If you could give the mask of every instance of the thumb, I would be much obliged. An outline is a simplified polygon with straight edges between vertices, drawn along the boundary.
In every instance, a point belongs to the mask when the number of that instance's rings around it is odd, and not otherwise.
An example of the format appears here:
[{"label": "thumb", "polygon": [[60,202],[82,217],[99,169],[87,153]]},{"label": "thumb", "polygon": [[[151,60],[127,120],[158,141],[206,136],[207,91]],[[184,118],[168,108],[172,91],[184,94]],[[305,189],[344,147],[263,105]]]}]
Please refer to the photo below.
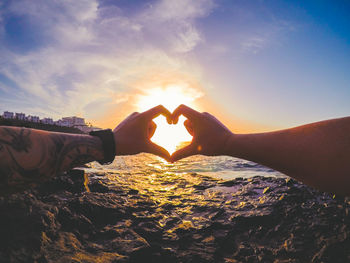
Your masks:
[{"label": "thumb", "polygon": [[171,155],[171,162],[174,162],[183,158],[193,155],[197,153],[195,146],[192,144],[191,144],[187,146],[183,148],[182,148],[175,152]]},{"label": "thumb", "polygon": [[184,125],[186,129],[191,136],[194,136],[194,132],[192,122],[187,119],[187,120],[184,121]]},{"label": "thumb", "polygon": [[151,153],[163,158],[168,161],[170,161],[170,155],[168,151],[162,147],[152,142],[151,141],[148,145],[147,150],[148,153]]},{"label": "thumb", "polygon": [[151,121],[150,123],[149,121],[147,135],[148,139],[152,138],[152,137],[154,134],[157,127],[157,126],[154,121]]}]

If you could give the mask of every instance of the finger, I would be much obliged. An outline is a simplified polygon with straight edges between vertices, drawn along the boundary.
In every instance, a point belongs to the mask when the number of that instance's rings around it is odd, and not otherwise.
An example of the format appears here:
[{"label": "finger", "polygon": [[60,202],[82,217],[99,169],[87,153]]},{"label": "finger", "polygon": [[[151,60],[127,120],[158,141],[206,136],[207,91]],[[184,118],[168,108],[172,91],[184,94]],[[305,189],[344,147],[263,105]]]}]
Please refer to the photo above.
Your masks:
[{"label": "finger", "polygon": [[151,153],[161,157],[168,161],[170,161],[170,156],[169,152],[162,147],[152,142],[151,141],[148,145],[147,150],[148,153]]},{"label": "finger", "polygon": [[152,137],[154,134],[157,127],[156,123],[154,121],[150,121],[152,122],[149,122],[148,127],[148,133],[147,135],[148,139],[152,138]]},{"label": "finger", "polygon": [[186,119],[184,122],[184,125],[187,130],[191,136],[194,136],[194,132],[192,122],[190,120]]},{"label": "finger", "polygon": [[175,152],[171,155],[171,162],[174,162],[183,158],[193,155],[197,153],[195,146],[192,144],[191,144],[187,146],[183,148],[182,148]]},{"label": "finger", "polygon": [[168,123],[171,124],[172,120],[172,115],[163,105],[159,105],[149,110],[142,113],[146,118],[150,120],[155,118],[162,114],[163,115],[166,117]]},{"label": "finger", "polygon": [[175,109],[172,115],[172,118],[173,124],[176,124],[178,121],[179,116],[182,115],[186,117],[187,119],[192,120],[196,118],[200,113],[187,106],[183,104],[180,105],[180,106]]}]

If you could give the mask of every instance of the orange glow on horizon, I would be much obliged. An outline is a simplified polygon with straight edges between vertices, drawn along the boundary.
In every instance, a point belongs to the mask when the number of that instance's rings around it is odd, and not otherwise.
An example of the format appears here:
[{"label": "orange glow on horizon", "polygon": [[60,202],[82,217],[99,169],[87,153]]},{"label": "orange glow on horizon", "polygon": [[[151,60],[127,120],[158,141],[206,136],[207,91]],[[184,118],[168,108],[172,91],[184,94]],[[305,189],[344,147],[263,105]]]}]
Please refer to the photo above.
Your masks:
[{"label": "orange glow on horizon", "polygon": [[[111,93],[111,97],[115,99],[115,103],[109,104],[101,114],[101,118],[89,119],[94,125],[103,128],[110,128],[114,129],[122,120],[134,111],[142,112],[160,104],[164,106],[171,112],[180,104],[184,104],[199,111],[207,111],[216,117],[234,133],[242,133],[263,132],[280,129],[285,127],[276,124],[275,126],[267,125],[255,121],[242,119],[238,116],[231,113],[230,110],[212,100],[208,94],[204,95],[203,90],[200,83],[193,78],[187,75],[180,75],[175,73],[169,74],[156,74],[143,77],[132,83],[128,84],[131,91],[125,93],[119,92]],[[182,141],[190,141],[192,138],[183,125],[185,118],[181,116],[177,125],[168,125],[164,117],[160,116],[154,120],[157,125],[157,129],[151,140],[165,147],[171,154]]]}]

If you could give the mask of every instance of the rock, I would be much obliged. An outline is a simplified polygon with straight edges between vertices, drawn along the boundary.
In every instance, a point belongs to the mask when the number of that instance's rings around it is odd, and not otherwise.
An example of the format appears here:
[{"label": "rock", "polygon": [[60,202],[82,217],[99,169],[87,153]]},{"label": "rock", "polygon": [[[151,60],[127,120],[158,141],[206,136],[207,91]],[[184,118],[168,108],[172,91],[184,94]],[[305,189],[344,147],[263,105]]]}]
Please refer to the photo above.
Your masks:
[{"label": "rock", "polygon": [[349,210],[350,202],[347,198],[337,197],[316,191],[291,179],[255,177],[249,179],[239,178],[228,181],[219,181],[197,174],[193,176],[158,176],[152,178],[152,185],[147,176],[134,177],[129,181],[130,174],[119,174],[120,182],[114,185],[109,182],[107,177],[86,174],[76,170],[58,177],[32,190],[0,198],[0,262],[312,262],[349,262],[350,228]]}]

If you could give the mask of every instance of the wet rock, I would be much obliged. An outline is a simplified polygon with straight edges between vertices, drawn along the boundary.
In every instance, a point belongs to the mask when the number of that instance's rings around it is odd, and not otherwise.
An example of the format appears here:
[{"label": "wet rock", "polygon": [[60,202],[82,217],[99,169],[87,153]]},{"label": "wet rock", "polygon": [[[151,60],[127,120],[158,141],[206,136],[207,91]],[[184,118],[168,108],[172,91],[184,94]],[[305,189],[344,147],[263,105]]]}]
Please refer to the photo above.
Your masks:
[{"label": "wet rock", "polygon": [[106,193],[110,192],[110,190],[103,182],[99,180],[95,180],[93,183],[89,183],[88,187],[89,187],[90,192]]},{"label": "wet rock", "polygon": [[349,216],[350,202],[348,198],[338,197],[316,191],[291,179],[255,177],[249,179],[239,178],[228,181],[220,181],[197,174],[193,175],[167,175],[130,177],[130,174],[118,174],[118,184],[111,184],[107,176],[88,175],[80,171],[72,171],[29,191],[0,198],[0,262],[312,262],[350,262],[350,221]]}]

